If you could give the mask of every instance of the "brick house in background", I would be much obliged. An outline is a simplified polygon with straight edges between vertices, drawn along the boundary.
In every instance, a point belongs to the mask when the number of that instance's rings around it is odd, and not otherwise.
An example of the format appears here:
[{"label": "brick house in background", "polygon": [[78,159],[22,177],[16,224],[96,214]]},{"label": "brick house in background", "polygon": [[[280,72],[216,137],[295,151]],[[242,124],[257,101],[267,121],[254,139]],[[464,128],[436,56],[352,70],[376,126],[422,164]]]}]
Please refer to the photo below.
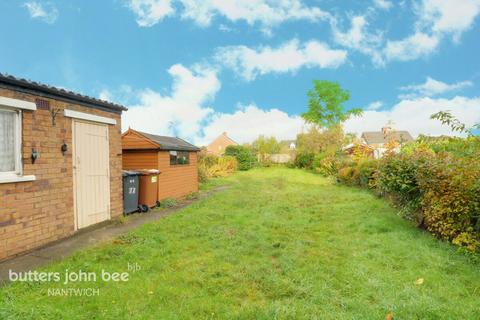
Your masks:
[{"label": "brick house in background", "polygon": [[400,147],[405,143],[410,142],[414,140],[408,131],[397,131],[392,121],[389,121],[380,131],[366,132],[361,133],[361,143],[367,146],[373,150],[373,155],[375,159],[381,158],[387,149],[386,147],[387,143],[392,142],[399,144],[395,151],[399,151]]},{"label": "brick house in background", "polygon": [[122,192],[122,179],[121,114],[125,107],[49,86],[0,74],[0,260],[22,253],[54,241],[71,235],[80,229],[121,215],[123,211]]},{"label": "brick house in background", "polygon": [[224,132],[219,136],[206,147],[207,151],[207,153],[218,155],[223,155],[225,151],[226,148],[231,145],[239,145],[235,141],[228,137],[227,133],[225,132]]}]

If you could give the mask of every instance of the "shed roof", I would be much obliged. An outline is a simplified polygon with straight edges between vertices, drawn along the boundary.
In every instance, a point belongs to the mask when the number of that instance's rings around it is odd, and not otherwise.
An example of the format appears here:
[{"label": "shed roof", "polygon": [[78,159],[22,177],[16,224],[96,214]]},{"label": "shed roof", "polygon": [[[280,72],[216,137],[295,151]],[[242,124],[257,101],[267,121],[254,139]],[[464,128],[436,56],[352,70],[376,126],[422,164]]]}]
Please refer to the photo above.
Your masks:
[{"label": "shed roof", "polygon": [[383,132],[379,131],[380,132],[363,132],[361,136],[365,141],[368,144],[377,144],[386,143],[392,139],[392,138],[398,141],[405,142],[413,141],[414,139],[413,138],[408,131],[397,131],[391,132],[386,135],[385,136]]},{"label": "shed roof", "polygon": [[134,130],[136,132],[146,137],[159,145],[159,150],[167,150],[188,151],[200,151],[200,148],[180,138],[175,137],[163,136],[155,135]]},{"label": "shed roof", "polygon": [[55,87],[37,82],[0,73],[0,88],[10,89],[33,95],[60,100],[67,102],[79,104],[91,108],[100,109],[111,112],[120,113],[127,110],[127,108],[121,105],[98,99],[84,95],[60,88]]}]

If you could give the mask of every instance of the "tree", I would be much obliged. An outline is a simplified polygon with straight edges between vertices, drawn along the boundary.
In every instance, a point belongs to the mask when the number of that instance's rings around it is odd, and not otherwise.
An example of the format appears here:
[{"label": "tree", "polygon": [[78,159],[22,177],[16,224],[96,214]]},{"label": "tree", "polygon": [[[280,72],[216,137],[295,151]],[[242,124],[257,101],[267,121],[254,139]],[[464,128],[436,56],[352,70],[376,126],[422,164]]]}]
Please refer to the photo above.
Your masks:
[{"label": "tree", "polygon": [[257,155],[259,155],[261,162],[266,161],[268,156],[272,154],[275,154],[280,152],[281,146],[279,142],[273,137],[268,138],[262,135],[260,135],[256,140],[252,142],[252,147],[254,151]]},{"label": "tree", "polygon": [[343,104],[349,100],[350,96],[349,91],[343,90],[338,82],[334,82],[322,80],[314,80],[313,83],[314,88],[308,92],[309,101],[308,104],[308,111],[302,114],[305,121],[321,128],[330,128],[346,121],[352,116],[357,116],[362,114],[362,110],[357,108],[347,110]]},{"label": "tree", "polygon": [[470,136],[474,135],[473,131],[476,130],[480,129],[480,123],[476,124],[471,128],[467,128],[467,126],[452,115],[450,111],[441,111],[431,115],[431,119],[439,120],[442,124],[450,126],[452,130],[452,131],[457,132],[464,133]]},{"label": "tree", "polygon": [[341,125],[336,125],[329,128],[325,129],[321,131],[315,126],[309,129],[308,133],[302,133],[297,135],[297,152],[313,152],[315,153],[324,152],[328,150],[334,152],[340,149],[345,142],[345,136]]}]

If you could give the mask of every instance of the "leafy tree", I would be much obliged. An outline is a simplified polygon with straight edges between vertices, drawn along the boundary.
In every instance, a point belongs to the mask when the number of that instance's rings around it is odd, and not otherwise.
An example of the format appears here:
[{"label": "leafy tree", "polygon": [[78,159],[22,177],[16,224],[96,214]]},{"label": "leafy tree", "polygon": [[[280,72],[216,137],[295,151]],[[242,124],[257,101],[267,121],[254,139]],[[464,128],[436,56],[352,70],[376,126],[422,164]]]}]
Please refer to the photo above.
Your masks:
[{"label": "leafy tree", "polygon": [[441,111],[431,115],[431,119],[439,120],[442,124],[450,126],[452,130],[452,131],[457,132],[464,133],[470,136],[474,135],[473,131],[476,130],[480,129],[480,123],[476,124],[471,128],[467,128],[467,126],[452,115],[450,111]]},{"label": "leafy tree", "polygon": [[231,145],[226,148],[225,152],[225,156],[232,156],[236,158],[238,163],[238,169],[243,171],[251,169],[254,165],[256,161],[254,156],[249,148],[245,146],[237,145]]},{"label": "leafy tree", "polygon": [[310,130],[306,133],[302,133],[297,135],[297,152],[312,152],[316,153],[323,152],[328,150],[333,152],[341,148],[346,141],[341,125],[337,125],[326,129],[322,131],[315,126],[310,128]]},{"label": "leafy tree", "polygon": [[256,140],[252,142],[252,147],[255,153],[260,157],[261,161],[266,161],[269,155],[279,153],[281,149],[281,145],[280,144],[274,137],[270,137],[268,138],[262,135],[260,135]]},{"label": "leafy tree", "polygon": [[345,109],[344,103],[348,101],[350,97],[350,95],[348,91],[342,89],[338,82],[334,82],[322,80],[314,80],[313,83],[314,88],[308,92],[309,101],[308,104],[308,111],[302,114],[305,121],[321,128],[330,128],[346,121],[352,116],[357,116],[362,114],[362,110],[357,108],[348,110]]}]

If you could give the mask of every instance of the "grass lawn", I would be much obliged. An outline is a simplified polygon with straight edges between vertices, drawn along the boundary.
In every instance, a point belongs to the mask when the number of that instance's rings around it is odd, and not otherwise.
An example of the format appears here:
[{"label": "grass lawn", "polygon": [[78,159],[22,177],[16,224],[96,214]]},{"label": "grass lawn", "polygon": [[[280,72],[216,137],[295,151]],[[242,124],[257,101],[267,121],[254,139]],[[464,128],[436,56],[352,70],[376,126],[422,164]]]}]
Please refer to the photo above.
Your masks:
[{"label": "grass lawn", "polygon": [[[395,319],[480,319],[480,265],[447,243],[438,241],[397,216],[395,210],[382,200],[363,190],[336,185],[316,175],[299,170],[274,168],[253,170],[214,182],[230,184],[230,189],[200,201],[178,213],[142,227],[116,240],[81,251],[67,259],[42,270],[56,272],[83,270],[100,274],[101,270],[125,272],[128,264],[137,263],[142,269],[137,272],[130,272],[129,282],[116,283],[99,281],[67,284],[57,283],[16,283],[0,289],[0,319],[382,319],[391,311]],[[93,288],[100,288],[98,297],[48,297],[48,288]],[[415,284],[418,278],[423,278],[423,284]]]}]

